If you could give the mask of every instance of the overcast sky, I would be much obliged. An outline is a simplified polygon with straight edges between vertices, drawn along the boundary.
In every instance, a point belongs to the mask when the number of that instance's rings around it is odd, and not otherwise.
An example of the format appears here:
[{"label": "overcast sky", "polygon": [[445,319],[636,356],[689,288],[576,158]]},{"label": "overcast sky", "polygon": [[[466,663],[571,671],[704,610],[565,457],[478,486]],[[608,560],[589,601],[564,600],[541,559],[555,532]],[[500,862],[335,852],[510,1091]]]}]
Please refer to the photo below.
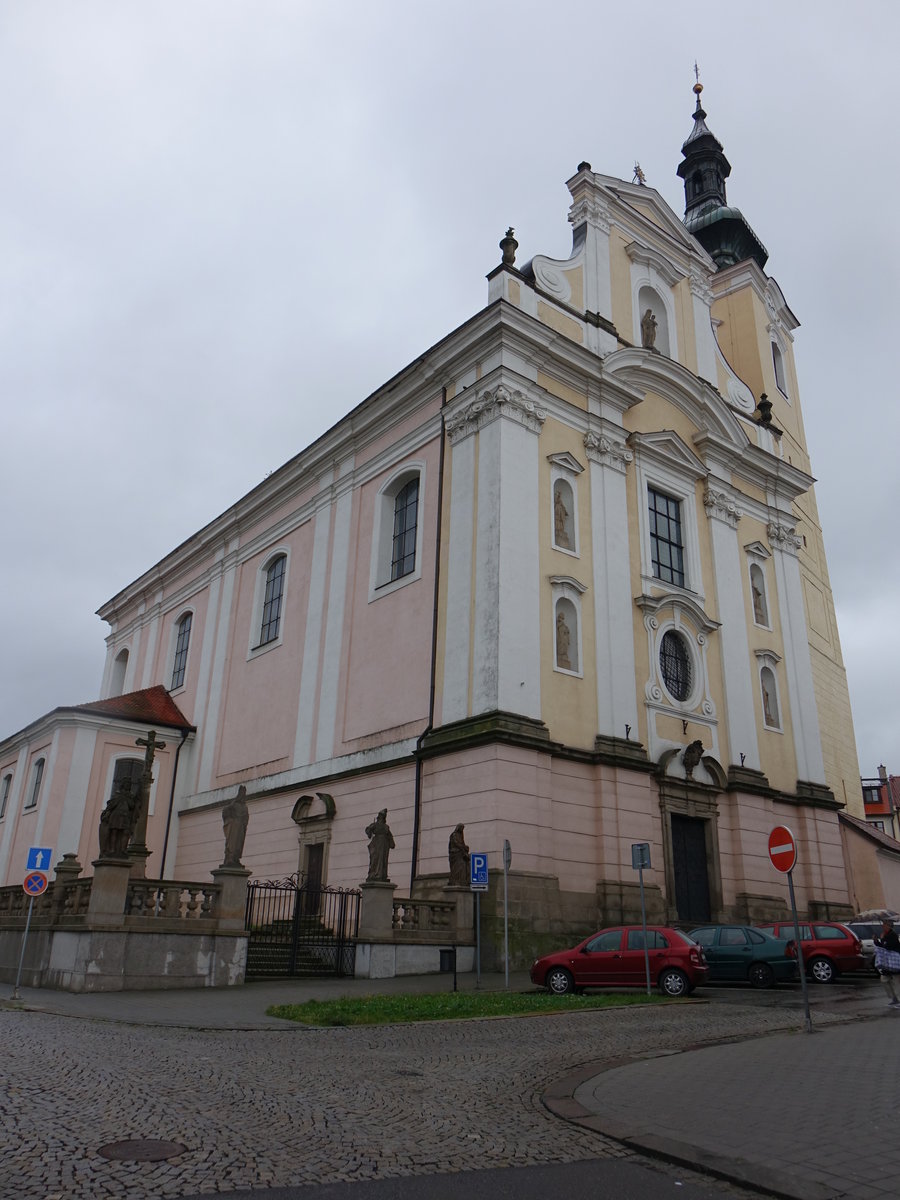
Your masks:
[{"label": "overcast sky", "polygon": [[897,134],[900,6],[890,3],[640,4],[477,2],[155,0],[151,3],[0,0],[0,388],[3,440],[0,468],[0,738],[54,707],[98,698],[108,628],[93,613],[105,601],[316,437],[409,361],[483,306],[503,231],[514,224],[523,262],[538,252],[565,258],[571,247],[566,180],[584,158],[598,171],[631,180],[635,161],[680,216],[684,192],[675,172],[691,124],[694,59],[699,61],[708,121],[733,164],[727,192],[770,251],[768,266],[802,324],[794,340],[801,393],[864,775],[883,763],[900,774],[897,522],[899,403],[892,367],[900,334]]}]

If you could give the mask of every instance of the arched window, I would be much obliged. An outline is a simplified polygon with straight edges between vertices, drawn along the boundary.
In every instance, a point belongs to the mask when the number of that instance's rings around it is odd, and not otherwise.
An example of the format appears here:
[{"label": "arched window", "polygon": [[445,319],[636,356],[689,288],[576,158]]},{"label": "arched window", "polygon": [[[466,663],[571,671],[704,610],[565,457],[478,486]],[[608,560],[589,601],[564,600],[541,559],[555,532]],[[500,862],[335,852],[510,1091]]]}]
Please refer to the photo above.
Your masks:
[{"label": "arched window", "polygon": [[31,809],[37,806],[39,796],[45,767],[45,759],[42,757],[36,760],[33,767],[32,780],[27,800],[23,809]]},{"label": "arched window", "polygon": [[555,626],[554,630],[555,650],[555,663],[558,670],[581,674],[578,610],[572,600],[565,596],[557,600],[555,607]]},{"label": "arched window", "polygon": [[760,671],[760,681],[764,723],[767,728],[781,730],[781,725],[778,698],[777,683],[774,671],[769,665],[763,665]]},{"label": "arched window", "polygon": [[126,675],[129,657],[129,653],[127,649],[122,649],[115,657],[110,683],[110,696],[118,696],[124,693]]},{"label": "arched window", "polygon": [[369,599],[373,600],[419,579],[422,572],[423,538],[422,507],[425,498],[424,481],[424,464],[406,464],[394,472],[382,486],[375,497]]},{"label": "arched window", "polygon": [[192,615],[189,611],[178,620],[171,682],[170,690],[175,690],[183,686],[184,682],[192,622]]},{"label": "arched window", "polygon": [[271,561],[266,570],[259,642],[260,646],[273,642],[279,637],[287,557],[282,554]]},{"label": "arched window", "polygon": [[765,576],[761,567],[758,563],[750,563],[750,580],[754,622],[758,625],[766,628],[770,628],[767,599]]},{"label": "arched window", "polygon": [[653,287],[641,286],[638,296],[638,309],[639,309],[641,345],[656,350],[663,355],[671,356],[668,317],[666,307],[661,297]]},{"label": "arched window", "polygon": [[556,478],[553,487],[553,543],[556,548],[576,553],[575,514],[575,500],[572,486],[566,479]]},{"label": "arched window", "polygon": [[394,506],[391,571],[390,580],[395,581],[415,571],[418,516],[419,478],[417,475],[403,486],[395,497]]},{"label": "arched window", "polygon": [[12,773],[7,773],[3,778],[0,784],[0,820],[2,820],[6,814],[12,781]]},{"label": "arched window", "polygon": [[662,637],[659,656],[660,672],[666,689],[676,701],[683,702],[690,696],[693,684],[693,676],[691,656],[684,638],[681,634],[673,630],[668,630]]},{"label": "arched window", "polygon": [[787,389],[785,372],[783,355],[781,350],[777,344],[773,341],[771,345],[775,378],[777,386],[782,393],[787,395]]}]

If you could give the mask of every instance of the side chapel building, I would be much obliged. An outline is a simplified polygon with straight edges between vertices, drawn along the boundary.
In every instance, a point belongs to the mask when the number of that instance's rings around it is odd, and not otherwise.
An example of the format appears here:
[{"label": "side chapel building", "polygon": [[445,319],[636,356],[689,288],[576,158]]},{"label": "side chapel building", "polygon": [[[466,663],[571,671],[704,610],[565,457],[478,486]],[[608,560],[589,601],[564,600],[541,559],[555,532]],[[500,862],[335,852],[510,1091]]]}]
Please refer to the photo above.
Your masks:
[{"label": "side chapel building", "polygon": [[462,821],[467,842],[499,869],[504,838],[512,844],[511,911],[523,948],[640,914],[631,844],[650,842],[649,911],[657,920],[757,919],[784,911],[788,892],[766,854],[769,829],[785,822],[798,838],[797,905],[811,916],[850,913],[838,811],[864,818],[850,709],[791,349],[798,322],[766,267],[767,251],[742,214],[725,200],[730,164],[706,122],[698,84],[692,130],[681,151],[686,213],[680,220],[653,188],[602,175],[583,162],[569,181],[572,256],[518,262],[511,229],[484,308],[409,365],[321,437],[99,609],[110,628],[100,701],[54,711],[0,744],[0,883],[19,882],[29,844],[76,854],[85,868],[97,855],[97,821],[117,776],[140,769],[135,739],[154,728],[167,745],[157,754],[148,833],[148,876],[202,880],[222,860],[222,806],[245,784],[251,813],[243,861],[261,880],[301,872],[332,885],[355,886],[366,876],[365,826],[384,807],[395,839],[389,871],[401,894],[428,894],[446,882],[448,834]]}]

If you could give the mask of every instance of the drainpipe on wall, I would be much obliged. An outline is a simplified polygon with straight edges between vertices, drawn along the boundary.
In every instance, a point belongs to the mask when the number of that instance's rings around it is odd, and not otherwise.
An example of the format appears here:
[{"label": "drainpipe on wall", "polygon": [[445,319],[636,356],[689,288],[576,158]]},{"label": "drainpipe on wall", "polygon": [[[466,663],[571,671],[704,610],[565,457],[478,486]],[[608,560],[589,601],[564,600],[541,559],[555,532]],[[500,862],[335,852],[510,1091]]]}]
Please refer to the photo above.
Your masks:
[{"label": "drainpipe on wall", "polygon": [[436,679],[436,658],[438,631],[441,542],[445,447],[444,410],[447,403],[447,389],[443,386],[441,401],[441,419],[436,527],[432,633],[428,724],[418,737],[414,753],[416,760],[414,802],[414,814],[409,893],[411,897],[418,866],[419,839],[420,835],[423,762],[421,751],[424,740],[433,728]]}]

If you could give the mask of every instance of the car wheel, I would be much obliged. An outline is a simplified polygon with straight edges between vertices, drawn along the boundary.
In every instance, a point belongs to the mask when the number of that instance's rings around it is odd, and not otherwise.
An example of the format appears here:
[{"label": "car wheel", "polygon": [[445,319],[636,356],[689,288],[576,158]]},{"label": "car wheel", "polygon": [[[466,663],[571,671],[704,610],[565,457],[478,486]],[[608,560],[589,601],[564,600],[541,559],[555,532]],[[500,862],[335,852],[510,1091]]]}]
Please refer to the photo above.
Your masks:
[{"label": "car wheel", "polygon": [[574,992],[574,981],[570,972],[564,968],[556,967],[549,971],[545,982],[546,986],[551,993],[555,995],[562,995]]},{"label": "car wheel", "polygon": [[751,985],[755,988],[761,989],[773,987],[775,981],[775,977],[774,972],[770,966],[763,962],[751,964],[748,974],[748,978]]},{"label": "car wheel", "polygon": [[818,957],[811,960],[809,964],[808,971],[812,978],[818,983],[827,984],[833,982],[837,973],[831,961],[826,958]]},{"label": "car wheel", "polygon": [[672,968],[668,968],[661,973],[658,980],[658,986],[663,995],[670,997],[681,997],[687,995],[692,990],[688,978],[682,971]]}]

